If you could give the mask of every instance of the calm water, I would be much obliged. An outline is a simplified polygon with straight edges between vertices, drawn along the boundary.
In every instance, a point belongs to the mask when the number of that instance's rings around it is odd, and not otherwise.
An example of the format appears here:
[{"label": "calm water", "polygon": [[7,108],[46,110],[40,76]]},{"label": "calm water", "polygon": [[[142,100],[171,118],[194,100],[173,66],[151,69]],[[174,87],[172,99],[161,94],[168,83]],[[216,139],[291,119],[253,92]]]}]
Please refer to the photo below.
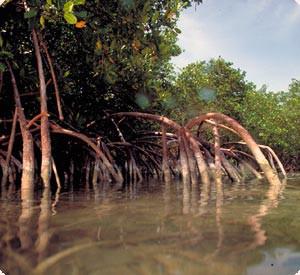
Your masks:
[{"label": "calm water", "polygon": [[9,191],[2,192],[0,203],[0,269],[8,274],[179,274],[294,274],[300,269],[300,179],[291,179],[278,189],[260,181],[237,185],[227,184],[222,192],[216,192],[213,187],[210,194],[202,192],[195,186],[188,187],[178,183],[166,185],[153,182],[131,187],[121,191],[112,191],[109,186],[100,185],[93,189],[55,194],[50,194],[46,191],[42,194],[35,194],[35,199],[21,202],[18,195],[11,195]]}]

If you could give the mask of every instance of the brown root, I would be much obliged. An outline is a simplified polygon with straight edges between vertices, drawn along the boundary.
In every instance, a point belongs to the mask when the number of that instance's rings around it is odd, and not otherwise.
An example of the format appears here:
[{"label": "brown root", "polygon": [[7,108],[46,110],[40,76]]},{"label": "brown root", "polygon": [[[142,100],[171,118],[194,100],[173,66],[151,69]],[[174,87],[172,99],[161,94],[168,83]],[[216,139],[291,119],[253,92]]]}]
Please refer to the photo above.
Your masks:
[{"label": "brown root", "polygon": [[276,173],[270,166],[267,160],[263,154],[259,147],[247,130],[240,125],[237,121],[223,114],[217,113],[206,113],[208,114],[201,115],[189,121],[186,126],[187,129],[191,129],[196,125],[208,119],[213,119],[223,121],[230,125],[231,128],[239,134],[239,135],[245,142],[251,151],[260,167],[264,173],[270,184],[274,184],[279,185],[281,184],[279,179]]}]

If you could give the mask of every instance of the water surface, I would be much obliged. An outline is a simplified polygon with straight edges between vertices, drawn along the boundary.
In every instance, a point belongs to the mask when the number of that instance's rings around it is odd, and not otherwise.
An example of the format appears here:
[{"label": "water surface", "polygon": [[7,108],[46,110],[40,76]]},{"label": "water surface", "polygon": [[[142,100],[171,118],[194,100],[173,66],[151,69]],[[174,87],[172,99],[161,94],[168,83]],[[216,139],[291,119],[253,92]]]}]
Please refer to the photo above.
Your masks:
[{"label": "water surface", "polygon": [[128,187],[122,190],[116,190],[106,185],[95,186],[95,188],[51,194],[46,190],[40,194],[35,194],[34,200],[20,200],[19,196],[8,190],[2,190],[0,204],[0,269],[7,274],[176,274],[295,274],[300,268],[300,179],[291,179],[279,187],[272,187],[266,183],[257,181],[241,184],[225,184],[223,192],[216,192],[213,187],[210,193],[201,192],[198,185],[189,186],[179,183],[165,184],[154,181]]}]

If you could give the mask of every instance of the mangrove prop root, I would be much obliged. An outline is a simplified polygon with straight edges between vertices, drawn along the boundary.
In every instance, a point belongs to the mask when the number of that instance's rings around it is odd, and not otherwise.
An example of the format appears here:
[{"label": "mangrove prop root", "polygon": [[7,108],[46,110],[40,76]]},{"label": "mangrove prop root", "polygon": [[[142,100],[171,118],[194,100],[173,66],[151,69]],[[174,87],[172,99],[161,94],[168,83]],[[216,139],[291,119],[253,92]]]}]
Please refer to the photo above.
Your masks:
[{"label": "mangrove prop root", "polygon": [[[43,183],[45,187],[49,187],[50,183],[51,173],[52,169],[51,168],[51,145],[49,125],[49,121],[47,116],[41,116],[41,147],[42,151],[41,172],[41,176]],[[39,80],[40,98],[40,107],[41,113],[48,113],[47,101],[46,86],[42,60],[38,38],[35,29],[32,29],[32,37],[34,48],[37,64],[38,76]]]},{"label": "mangrove prop root", "polygon": [[[123,117],[125,116],[139,118],[157,122],[173,129],[177,132],[180,132],[182,127],[180,125],[173,121],[163,116],[162,116],[151,114],[136,112],[121,112],[119,113],[114,114],[111,116]],[[208,169],[202,154],[200,150],[196,140],[195,139],[186,128],[183,128],[185,132],[185,134],[189,141],[191,145],[195,155],[200,175],[203,182],[209,182]]]},{"label": "mangrove prop root", "polygon": [[57,107],[60,121],[61,120],[64,120],[63,111],[62,111],[60,94],[56,77],[51,56],[46,45],[43,41],[41,37],[39,37],[40,39],[40,43],[45,53],[46,57],[50,70],[51,77],[53,82],[55,94]]},{"label": "mangrove prop root", "polygon": [[[264,145],[259,144],[258,146],[263,149],[266,149],[276,161],[279,168],[281,172],[286,179],[287,175],[287,174],[282,163],[275,152],[274,151],[271,147]],[[240,142],[232,142],[226,143],[227,145],[230,144],[235,144],[246,145],[246,143],[244,142],[238,141]]]},{"label": "mangrove prop root", "polygon": [[[12,163],[20,170],[22,170],[22,163],[12,155],[10,157],[10,164]],[[7,152],[0,149],[0,154],[5,157],[6,160],[7,157]]]},{"label": "mangrove prop root", "polygon": [[29,121],[26,127],[28,129],[35,124],[36,121],[39,120],[44,116],[50,117],[49,116],[49,114],[47,113],[41,112],[43,113],[41,113],[37,115]]},{"label": "mangrove prop root", "polygon": [[57,189],[58,187],[60,190],[61,186],[61,183],[57,169],[56,163],[55,162],[52,156],[52,160],[51,164],[52,162],[52,167],[56,181],[57,185]]},{"label": "mangrove prop root", "polygon": [[17,110],[18,118],[20,126],[23,142],[22,165],[22,171],[21,188],[22,190],[29,189],[33,188],[34,176],[34,155],[33,138],[30,132],[26,127],[27,123],[20,99],[20,96],[15,77],[13,71],[9,62],[7,62],[7,66],[11,77],[11,81],[13,89],[14,94],[14,98]]},{"label": "mangrove prop root", "polygon": [[123,179],[121,173],[116,172],[115,169],[119,169],[111,163],[110,162],[102,151],[97,146],[92,140],[85,135],[81,133],[78,133],[74,131],[65,129],[59,126],[52,123],[51,126],[50,124],[53,133],[68,135],[77,138],[81,140],[91,147],[95,152],[96,154],[101,160],[112,176],[116,182],[123,182]]},{"label": "mangrove prop root", "polygon": [[245,168],[247,168],[257,179],[261,179],[263,178],[261,174],[258,172],[256,170],[250,163],[244,160],[241,160],[241,164],[245,166]]},{"label": "mangrove prop root", "polygon": [[218,125],[216,122],[213,127],[214,141],[215,160],[215,174],[216,182],[220,183],[221,181],[222,175],[221,166],[221,162],[220,145],[220,138],[218,129]]},{"label": "mangrove prop root", "polygon": [[239,173],[235,167],[227,160],[223,152],[221,151],[220,150],[221,163],[228,175],[231,179],[232,181],[237,182],[241,182],[241,177]]},{"label": "mangrove prop root", "polygon": [[185,133],[186,132],[184,128],[182,128],[182,132],[181,133],[184,149],[186,153],[187,157],[187,161],[190,174],[192,184],[194,184],[196,183],[196,179],[197,173],[195,169],[195,162],[194,155],[191,150],[190,148],[190,144],[189,144],[186,136]]},{"label": "mangrove prop root", "polygon": [[[53,134],[61,134],[70,136],[81,140],[88,146],[90,155],[86,160],[90,169],[86,169],[87,182],[92,178],[94,186],[98,181],[113,181],[123,183],[123,176],[115,161],[116,157],[123,156],[118,159],[118,164],[122,163],[124,173],[127,183],[137,183],[141,181],[144,175],[150,175],[159,177],[163,176],[166,181],[170,183],[171,173],[176,177],[176,171],[180,170],[184,183],[188,184],[192,182],[192,187],[197,181],[197,176],[200,175],[205,190],[210,190],[210,181],[207,163],[215,174],[216,183],[221,182],[222,172],[226,173],[233,181],[240,182],[245,171],[245,167],[257,177],[261,176],[256,168],[260,167],[271,184],[277,184],[279,180],[275,166],[279,167],[283,174],[286,175],[283,167],[278,157],[270,147],[262,145],[257,145],[248,132],[234,120],[222,114],[210,113],[197,117],[187,123],[184,127],[165,117],[151,114],[134,112],[125,112],[108,116],[117,131],[120,141],[104,143],[101,137],[91,138],[75,130],[66,129],[53,122],[49,122],[49,128]],[[20,123],[23,142],[23,165],[27,163],[24,159],[29,154],[24,154],[24,149],[30,148],[30,142],[31,133],[41,130],[43,124],[39,125],[35,121],[48,117],[48,113],[42,112],[28,122],[26,121],[11,66],[10,70],[16,105],[16,109],[10,136],[6,136],[2,145],[8,146],[7,152],[0,149],[0,153],[7,160],[12,158],[8,166],[2,157],[1,165],[3,172],[7,168],[11,180],[16,177],[16,167],[20,168],[11,153],[12,149],[12,139],[21,135],[13,129],[17,119]],[[115,121],[113,117],[130,117],[152,121],[160,124],[161,132],[153,131],[138,133],[133,141],[127,141],[119,126]],[[190,131],[194,125],[201,125],[207,123],[212,126],[214,137],[214,142],[205,141],[200,135],[196,138]],[[220,128],[228,130],[239,135],[246,142],[230,142],[223,144],[224,148],[221,148],[219,132]],[[51,155],[51,169],[54,173],[59,188],[60,181],[55,164]],[[247,145],[254,156],[240,150],[237,145]],[[268,161],[264,156],[261,149],[268,155]],[[176,133],[167,132],[166,129]],[[34,130],[29,128],[35,126]],[[36,162],[32,161],[31,166]],[[32,178],[34,174],[33,169]]]},{"label": "mangrove prop root", "polygon": [[188,157],[184,144],[184,140],[183,142],[184,136],[182,135],[182,131],[181,130],[178,134],[179,138],[179,146],[180,156],[181,172],[184,184],[190,182],[190,169],[188,161]]},{"label": "mangrove prop root", "polygon": [[162,164],[162,168],[164,176],[164,180],[167,182],[170,182],[171,178],[170,169],[169,170],[168,159],[168,151],[167,142],[166,131],[166,127],[163,125],[161,126],[162,130],[162,153],[163,157]]},{"label": "mangrove prop root", "polygon": [[206,113],[208,114],[201,115],[191,120],[186,124],[186,128],[189,129],[193,128],[196,125],[208,119],[213,119],[219,121],[223,121],[228,124],[229,124],[232,129],[236,131],[239,135],[245,142],[251,151],[260,167],[264,173],[270,184],[280,185],[281,183],[276,173],[270,166],[267,160],[257,144],[247,130],[240,125],[237,121],[231,118],[226,115],[218,113]]},{"label": "mangrove prop root", "polygon": [[6,184],[9,170],[9,166],[12,153],[15,137],[16,128],[17,120],[18,115],[17,114],[18,112],[16,107],[15,110],[13,119],[13,123],[11,128],[11,132],[7,151],[6,162],[5,166],[3,170],[2,181],[2,185],[4,185]]}]

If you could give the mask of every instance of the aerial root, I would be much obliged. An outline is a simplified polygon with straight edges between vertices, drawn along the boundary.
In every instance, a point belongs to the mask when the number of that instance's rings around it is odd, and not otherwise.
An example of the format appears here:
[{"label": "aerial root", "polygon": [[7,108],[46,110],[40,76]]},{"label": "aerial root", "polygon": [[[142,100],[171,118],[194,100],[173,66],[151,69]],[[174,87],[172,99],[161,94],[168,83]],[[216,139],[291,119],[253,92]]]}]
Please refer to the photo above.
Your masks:
[{"label": "aerial root", "polygon": [[[96,137],[91,137],[74,129],[70,130],[61,126],[49,119],[51,135],[62,135],[70,137],[68,144],[77,143],[81,141],[88,153],[85,159],[85,180],[94,184],[101,182],[131,183],[136,184],[150,177],[155,177],[170,182],[173,177],[181,177],[186,182],[196,183],[201,182],[206,186],[210,186],[211,181],[220,181],[227,177],[234,182],[240,182],[250,174],[260,179],[265,176],[272,185],[280,182],[277,174],[281,173],[285,177],[286,173],[282,164],[278,157],[270,147],[263,145],[258,145],[244,128],[230,117],[216,113],[210,113],[202,115],[188,122],[184,127],[165,117],[146,113],[127,112],[129,113],[119,113],[108,116],[117,132],[119,140],[115,141],[106,140],[100,136]],[[8,136],[2,141],[1,146],[6,145],[7,150],[0,149],[0,161],[2,172],[10,174],[10,178],[16,178],[16,174],[23,168],[22,164],[14,155],[19,154],[24,155],[19,148],[12,149],[13,138],[19,138],[20,134],[15,132],[13,123],[10,137]],[[125,118],[123,117],[147,120],[158,123],[161,131],[151,131],[135,133],[132,138],[127,138],[122,127],[126,120],[115,121],[115,118]],[[40,139],[38,132],[40,125],[35,122],[46,114],[39,114],[28,123],[25,119],[20,109],[16,108],[14,119],[21,117],[23,139],[31,136],[40,148],[38,143]],[[54,160],[59,160],[59,155],[51,155],[52,167],[58,188],[62,188],[62,177],[67,182],[72,183],[77,169],[71,156],[68,171],[61,171]],[[244,141],[239,141],[222,143],[223,130],[239,135]],[[214,139],[206,140],[200,133],[200,128],[205,122],[211,127]],[[198,126],[197,133],[192,132],[193,126]],[[9,165],[7,170],[7,160],[10,160]],[[16,96],[18,101],[18,95],[15,91]]]}]

